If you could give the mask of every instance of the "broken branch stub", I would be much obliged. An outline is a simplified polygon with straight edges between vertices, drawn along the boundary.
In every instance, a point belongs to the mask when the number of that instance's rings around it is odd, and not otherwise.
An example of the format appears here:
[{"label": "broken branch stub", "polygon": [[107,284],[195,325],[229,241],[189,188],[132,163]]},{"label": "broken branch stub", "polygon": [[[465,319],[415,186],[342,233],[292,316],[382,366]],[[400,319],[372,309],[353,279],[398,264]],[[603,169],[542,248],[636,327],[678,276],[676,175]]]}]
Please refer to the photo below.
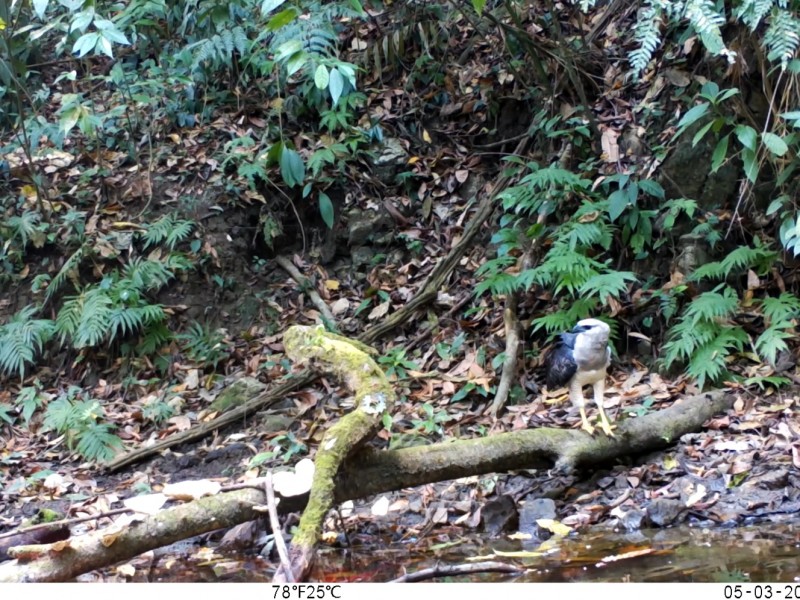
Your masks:
[{"label": "broken branch stub", "polygon": [[313,567],[315,547],[322,532],[322,521],[335,500],[336,477],[342,463],[375,434],[381,424],[383,414],[392,409],[396,395],[380,367],[369,355],[375,352],[366,345],[326,331],[321,327],[292,326],[284,335],[284,346],[287,355],[294,361],[312,363],[315,367],[337,375],[354,393],[357,407],[328,429],[315,456],[315,469],[308,502],[293,540],[289,554],[292,574],[286,574],[282,568],[277,571],[274,578],[275,582],[303,581]]}]

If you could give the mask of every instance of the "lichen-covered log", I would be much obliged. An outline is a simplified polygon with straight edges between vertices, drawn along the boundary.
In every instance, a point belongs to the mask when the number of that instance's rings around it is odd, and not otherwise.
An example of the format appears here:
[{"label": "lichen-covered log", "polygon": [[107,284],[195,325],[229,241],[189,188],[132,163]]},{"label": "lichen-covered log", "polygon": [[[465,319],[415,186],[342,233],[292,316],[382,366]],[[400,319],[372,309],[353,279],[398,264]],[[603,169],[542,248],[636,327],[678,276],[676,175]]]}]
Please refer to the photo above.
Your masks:
[{"label": "lichen-covered log", "polygon": [[365,345],[325,331],[322,327],[293,326],[284,334],[284,346],[287,356],[298,363],[309,362],[320,365],[323,369],[340,377],[354,393],[356,408],[328,429],[318,449],[314,460],[315,471],[308,502],[292,541],[289,554],[293,572],[289,578],[280,568],[275,575],[276,582],[305,580],[313,565],[316,545],[321,534],[324,517],[334,502],[335,478],[342,463],[375,434],[380,426],[383,414],[392,409],[396,395],[383,372],[370,356],[374,351]]},{"label": "lichen-covered log", "polygon": [[[346,460],[334,481],[333,496],[339,502],[414,486],[467,476],[525,468],[548,468],[553,466],[583,468],[606,464],[618,458],[645,453],[667,447],[683,435],[699,430],[706,420],[730,408],[734,399],[720,391],[683,399],[667,409],[618,423],[614,439],[600,435],[592,437],[582,431],[545,428],[504,433],[483,438],[416,447],[393,451],[362,451]],[[102,545],[103,531],[72,539],[69,552],[48,553],[49,546],[38,546],[40,556],[24,561],[14,561],[0,566],[0,582],[27,581],[66,581],[81,573],[106,566],[188,537],[257,518],[262,515],[251,508],[266,502],[261,489],[246,489],[221,494],[169,509],[135,524],[112,538],[114,543],[107,547]],[[301,510],[307,501],[307,497],[281,498],[278,510],[283,513]]]},{"label": "lichen-covered log", "polygon": [[68,581],[81,574],[126,560],[150,550],[206,532],[229,527],[259,517],[251,508],[264,500],[263,494],[256,490],[246,489],[202,498],[190,503],[163,510],[157,514],[120,528],[111,527],[65,541],[46,545],[17,546],[9,550],[9,555],[18,559],[0,565],[0,583],[17,582],[49,582]]}]

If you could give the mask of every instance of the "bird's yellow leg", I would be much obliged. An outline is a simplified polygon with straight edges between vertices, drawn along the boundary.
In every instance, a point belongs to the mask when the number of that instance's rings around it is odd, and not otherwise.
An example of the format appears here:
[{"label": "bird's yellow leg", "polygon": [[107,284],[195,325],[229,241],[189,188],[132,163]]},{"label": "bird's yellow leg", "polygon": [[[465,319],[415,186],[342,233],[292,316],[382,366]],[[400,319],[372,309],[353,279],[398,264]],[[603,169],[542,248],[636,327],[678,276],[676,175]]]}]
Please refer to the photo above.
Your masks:
[{"label": "bird's yellow leg", "polygon": [[594,434],[594,428],[588,421],[584,406],[580,406],[579,409],[582,424],[581,429],[592,435]]},{"label": "bird's yellow leg", "polygon": [[594,385],[594,398],[598,409],[599,417],[599,427],[608,437],[615,437],[613,433],[614,428],[610,423],[604,411],[603,404],[605,383],[602,380]]}]

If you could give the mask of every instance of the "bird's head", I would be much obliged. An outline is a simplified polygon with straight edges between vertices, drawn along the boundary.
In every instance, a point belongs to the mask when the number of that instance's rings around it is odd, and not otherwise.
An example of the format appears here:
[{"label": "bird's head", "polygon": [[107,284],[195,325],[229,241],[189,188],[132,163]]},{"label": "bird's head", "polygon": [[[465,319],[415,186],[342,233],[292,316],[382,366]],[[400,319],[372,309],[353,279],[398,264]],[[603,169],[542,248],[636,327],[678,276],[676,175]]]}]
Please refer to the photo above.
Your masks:
[{"label": "bird's head", "polygon": [[587,335],[595,343],[607,343],[610,333],[610,327],[604,322],[597,319],[589,318],[578,322],[572,330],[572,333]]}]

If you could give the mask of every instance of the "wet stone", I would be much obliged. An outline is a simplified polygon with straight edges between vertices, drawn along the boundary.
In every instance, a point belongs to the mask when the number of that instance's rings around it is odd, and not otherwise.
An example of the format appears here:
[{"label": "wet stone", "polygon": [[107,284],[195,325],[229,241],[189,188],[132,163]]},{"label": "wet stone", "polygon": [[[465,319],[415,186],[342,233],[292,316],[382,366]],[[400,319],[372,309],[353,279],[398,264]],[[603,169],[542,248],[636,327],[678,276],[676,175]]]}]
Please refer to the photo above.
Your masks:
[{"label": "wet stone", "polygon": [[666,527],[681,522],[686,517],[684,512],[685,506],[679,500],[660,498],[651,502],[646,509],[646,515],[650,523],[658,527]]},{"label": "wet stone", "polygon": [[481,513],[484,531],[489,534],[494,536],[506,531],[511,531],[516,530],[519,523],[519,515],[513,499],[509,496],[503,496],[486,504],[482,509]]}]

